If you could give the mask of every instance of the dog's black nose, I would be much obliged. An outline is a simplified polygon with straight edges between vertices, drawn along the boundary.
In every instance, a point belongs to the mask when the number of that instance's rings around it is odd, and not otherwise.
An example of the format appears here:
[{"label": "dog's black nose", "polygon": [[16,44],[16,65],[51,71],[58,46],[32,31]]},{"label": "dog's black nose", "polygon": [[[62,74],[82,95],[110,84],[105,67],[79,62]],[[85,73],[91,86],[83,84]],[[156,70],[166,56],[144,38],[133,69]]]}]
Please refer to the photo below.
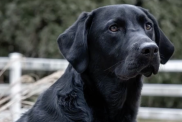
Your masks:
[{"label": "dog's black nose", "polygon": [[154,43],[143,43],[140,47],[140,53],[143,55],[148,56],[152,56],[158,53],[158,46]]}]

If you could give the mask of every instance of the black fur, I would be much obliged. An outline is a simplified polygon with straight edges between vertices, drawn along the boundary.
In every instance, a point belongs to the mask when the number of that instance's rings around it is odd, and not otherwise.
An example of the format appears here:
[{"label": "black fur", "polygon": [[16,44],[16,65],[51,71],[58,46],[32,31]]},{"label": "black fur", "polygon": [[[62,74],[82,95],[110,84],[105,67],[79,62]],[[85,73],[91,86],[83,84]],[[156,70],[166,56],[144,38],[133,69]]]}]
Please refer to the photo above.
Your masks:
[{"label": "black fur", "polygon": [[[158,72],[160,62],[163,64],[167,62],[173,53],[174,48],[170,41],[166,37],[160,29],[154,17],[146,10],[142,8],[130,5],[114,5],[110,6],[107,6],[96,9],[88,13],[82,13],[76,22],[62,34],[58,37],[58,45],[63,55],[70,63],[64,74],[61,78],[39,97],[34,106],[16,122],[136,122],[136,118],[139,105],[142,83],[141,79],[142,75],[149,76]],[[151,26],[151,28],[147,29],[146,25]]]}]

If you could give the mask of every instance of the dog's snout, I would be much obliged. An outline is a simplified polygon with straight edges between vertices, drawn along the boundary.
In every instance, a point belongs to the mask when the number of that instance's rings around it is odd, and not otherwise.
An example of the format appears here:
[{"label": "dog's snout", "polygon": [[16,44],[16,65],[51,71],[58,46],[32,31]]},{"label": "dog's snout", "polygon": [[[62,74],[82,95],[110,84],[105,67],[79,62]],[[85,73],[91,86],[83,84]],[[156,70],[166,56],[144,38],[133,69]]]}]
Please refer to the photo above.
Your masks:
[{"label": "dog's snout", "polygon": [[158,53],[158,46],[154,43],[143,43],[140,47],[140,52],[142,55],[151,56],[152,56]]}]

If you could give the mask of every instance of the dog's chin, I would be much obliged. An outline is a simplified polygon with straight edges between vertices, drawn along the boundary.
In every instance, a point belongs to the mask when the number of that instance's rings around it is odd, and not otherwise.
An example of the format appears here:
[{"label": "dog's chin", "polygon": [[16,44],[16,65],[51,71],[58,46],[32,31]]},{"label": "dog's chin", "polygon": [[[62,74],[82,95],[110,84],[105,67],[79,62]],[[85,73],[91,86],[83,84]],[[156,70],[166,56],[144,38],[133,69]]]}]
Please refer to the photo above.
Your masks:
[{"label": "dog's chin", "polygon": [[140,74],[144,75],[145,77],[149,77],[154,73],[150,70],[147,71]]},{"label": "dog's chin", "polygon": [[154,75],[157,74],[158,70],[158,68],[151,65],[150,65],[145,68],[141,70],[141,74],[145,76],[146,77],[150,77],[153,73]]}]

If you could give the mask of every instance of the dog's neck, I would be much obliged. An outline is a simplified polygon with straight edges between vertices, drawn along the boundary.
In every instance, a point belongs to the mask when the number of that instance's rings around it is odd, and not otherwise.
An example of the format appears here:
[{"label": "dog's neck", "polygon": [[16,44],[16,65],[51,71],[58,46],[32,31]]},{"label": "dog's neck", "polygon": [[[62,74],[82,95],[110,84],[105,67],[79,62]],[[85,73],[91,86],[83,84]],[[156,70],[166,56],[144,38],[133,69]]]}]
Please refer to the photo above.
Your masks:
[{"label": "dog's neck", "polygon": [[[106,120],[110,119],[115,121],[120,120],[124,117],[119,116],[124,114],[122,113],[125,113],[129,115],[136,115],[137,110],[139,102],[139,98],[141,91],[142,86],[141,75],[139,75],[126,81],[119,79],[116,77],[112,75],[105,74],[99,71],[100,72],[95,73],[85,72],[82,76],[84,84],[84,90],[85,98],[88,104],[92,109],[93,107],[93,116],[100,115],[104,115],[99,117],[102,118],[107,118]],[[137,117],[129,117],[129,119],[135,118]],[[99,73],[99,78],[98,76]],[[104,114],[99,114],[102,113]]]}]

